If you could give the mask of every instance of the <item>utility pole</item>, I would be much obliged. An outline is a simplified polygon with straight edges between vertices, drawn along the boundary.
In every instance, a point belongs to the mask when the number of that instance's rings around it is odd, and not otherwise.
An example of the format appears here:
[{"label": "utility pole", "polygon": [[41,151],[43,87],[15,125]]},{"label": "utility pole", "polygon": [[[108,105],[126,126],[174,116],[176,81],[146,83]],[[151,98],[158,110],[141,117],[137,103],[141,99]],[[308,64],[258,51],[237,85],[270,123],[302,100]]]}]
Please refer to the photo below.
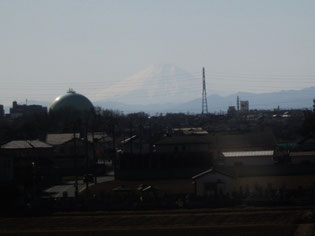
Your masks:
[{"label": "utility pole", "polygon": [[89,183],[90,179],[89,174],[89,160],[88,139],[88,119],[87,119],[85,124],[84,125],[84,139],[85,147],[86,163],[86,175],[85,179],[86,187],[86,200],[88,200],[89,194]]},{"label": "utility pole", "polygon": [[74,159],[73,157],[74,164],[75,180],[74,184],[75,190],[75,199],[78,200],[78,192],[79,194],[78,187],[78,178],[77,161],[77,153],[76,136],[76,122],[74,125],[73,134],[74,150]]},{"label": "utility pole", "polygon": [[206,86],[205,75],[205,69],[203,66],[202,71],[202,87],[203,85],[202,94],[202,114],[206,114],[208,113],[207,98]]},{"label": "utility pole", "polygon": [[94,179],[94,184],[97,184],[97,168],[98,160],[96,156],[95,144],[96,140],[94,137],[94,128],[93,126],[92,133],[92,149],[93,153],[92,151],[93,157],[93,163]]}]

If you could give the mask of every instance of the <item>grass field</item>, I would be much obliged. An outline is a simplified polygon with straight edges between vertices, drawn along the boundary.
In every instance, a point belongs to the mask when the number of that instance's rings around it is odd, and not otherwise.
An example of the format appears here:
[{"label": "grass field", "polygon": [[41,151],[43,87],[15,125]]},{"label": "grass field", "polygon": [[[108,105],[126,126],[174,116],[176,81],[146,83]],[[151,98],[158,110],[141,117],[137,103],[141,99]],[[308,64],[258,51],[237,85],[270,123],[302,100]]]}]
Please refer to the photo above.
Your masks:
[{"label": "grass field", "polygon": [[312,235],[314,226],[313,223],[313,218],[314,207],[283,207],[279,208],[246,208],[190,210],[158,211],[116,212],[85,212],[59,213],[51,216],[43,217],[32,217],[0,218],[0,235],[65,235],[70,233],[76,235],[165,235],[239,235]]}]

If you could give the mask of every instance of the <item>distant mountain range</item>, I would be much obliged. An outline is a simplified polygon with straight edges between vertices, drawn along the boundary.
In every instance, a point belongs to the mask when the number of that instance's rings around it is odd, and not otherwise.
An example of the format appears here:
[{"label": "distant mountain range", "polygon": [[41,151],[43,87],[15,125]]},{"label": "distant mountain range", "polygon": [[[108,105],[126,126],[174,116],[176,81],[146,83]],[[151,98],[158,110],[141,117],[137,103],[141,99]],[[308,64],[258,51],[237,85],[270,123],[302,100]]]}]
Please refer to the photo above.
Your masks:
[{"label": "distant mountain range", "polygon": [[[201,76],[201,72],[196,75],[191,74],[172,64],[166,64],[162,65],[154,65],[106,88],[101,88],[97,90],[92,95],[84,94],[92,101],[95,106],[99,106],[106,109],[112,109],[122,111],[127,113],[143,111],[151,114],[171,112],[197,113],[201,113],[201,87],[202,81]],[[238,95],[240,99],[249,101],[249,109],[273,109],[279,107],[284,109],[297,108],[306,108],[311,109],[313,100],[315,97],[315,87],[310,87],[299,90],[287,90],[283,91],[257,94],[253,93],[241,92],[226,96],[213,94],[208,96],[208,108],[209,112],[226,112],[229,106],[236,106],[236,99]],[[29,101],[28,104],[39,104],[48,107],[50,103],[45,101]],[[5,107],[7,113],[9,108]]]},{"label": "distant mountain range", "polygon": [[[201,73],[197,75],[193,75],[174,65],[170,64],[154,65],[124,80],[119,82],[108,88],[98,91],[94,97],[95,105],[105,108],[123,111],[127,113],[131,112],[142,111],[150,113],[182,112],[201,113]],[[279,107],[284,109],[293,108],[312,108],[312,101],[315,96],[315,87],[298,90],[292,90],[258,94],[243,92],[239,92],[228,96],[216,95],[215,94],[208,96],[208,108],[209,112],[214,112],[227,111],[228,107],[233,105],[236,106],[236,99],[238,95],[241,100],[248,100],[250,109],[273,109]]]},{"label": "distant mountain range", "polygon": [[[273,109],[279,107],[282,109],[305,109],[303,108],[311,109],[314,97],[315,97],[315,87],[311,87],[300,90],[290,90],[277,92],[256,94],[254,93],[239,92],[228,96],[212,95],[207,97],[209,112],[219,112],[221,111],[226,112],[229,106],[236,106],[236,100],[238,95],[241,100],[249,100],[249,109]],[[201,98],[197,99],[194,99],[190,101],[182,103],[148,104],[128,104],[110,101],[98,102],[94,102],[95,105],[105,108],[123,111],[127,113],[141,111],[147,112],[152,114],[161,112],[164,113],[168,112],[201,113]]]},{"label": "distant mountain range", "polygon": [[[238,95],[241,100],[249,100],[249,109],[273,109],[279,107],[282,109],[312,109],[313,101],[315,97],[315,87],[311,87],[300,90],[291,90],[268,93],[257,94],[253,93],[239,92],[228,96],[212,95],[207,97],[209,112],[219,112],[221,111],[226,112],[229,106],[236,106],[236,99]],[[127,113],[143,111],[151,114],[168,112],[201,113],[201,98],[195,99],[186,102],[155,104],[132,104],[110,101],[103,101],[93,102],[94,106],[99,106],[105,109],[110,109],[122,111]],[[49,102],[41,101],[29,101],[28,104],[38,104],[44,106],[49,107]],[[8,113],[10,107],[5,107],[6,112]]]}]

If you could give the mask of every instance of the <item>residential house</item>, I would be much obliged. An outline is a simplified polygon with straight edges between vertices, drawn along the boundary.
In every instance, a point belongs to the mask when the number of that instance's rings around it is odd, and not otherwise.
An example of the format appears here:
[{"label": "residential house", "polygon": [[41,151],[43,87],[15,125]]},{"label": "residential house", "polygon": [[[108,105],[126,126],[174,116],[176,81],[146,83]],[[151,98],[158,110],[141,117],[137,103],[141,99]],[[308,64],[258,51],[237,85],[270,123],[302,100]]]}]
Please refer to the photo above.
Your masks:
[{"label": "residential house", "polygon": [[287,190],[309,189],[313,189],[315,185],[315,165],[274,165],[272,166],[237,166],[229,167],[223,166],[210,169],[192,177],[195,185],[195,193],[199,196],[229,196],[231,197],[236,195],[247,196],[255,194],[256,195],[263,194],[269,191],[274,190],[278,191]]}]

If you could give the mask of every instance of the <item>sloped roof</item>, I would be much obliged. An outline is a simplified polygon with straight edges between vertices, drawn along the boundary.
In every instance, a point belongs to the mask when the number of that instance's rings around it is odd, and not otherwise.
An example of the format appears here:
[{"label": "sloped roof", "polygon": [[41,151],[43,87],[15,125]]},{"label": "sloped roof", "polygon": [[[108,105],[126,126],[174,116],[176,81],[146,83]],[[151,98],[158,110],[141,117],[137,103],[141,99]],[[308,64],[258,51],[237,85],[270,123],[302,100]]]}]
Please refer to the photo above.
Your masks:
[{"label": "sloped roof", "polygon": [[52,146],[44,142],[37,140],[16,140],[9,142],[1,146],[2,149],[25,149],[42,148],[52,148]]},{"label": "sloped roof", "polygon": [[81,136],[77,133],[74,135],[73,133],[62,133],[60,134],[47,134],[46,141],[47,143],[55,146],[56,145],[60,145],[65,143],[71,141],[74,137],[75,136],[75,138],[79,138]]},{"label": "sloped roof", "polygon": [[219,173],[225,175],[225,176],[234,177],[233,174],[234,173],[225,172],[223,169],[223,171],[216,168],[211,168],[213,169],[210,169],[194,176],[193,175],[192,179],[197,179],[201,177],[210,173]]},{"label": "sloped roof", "polygon": [[[46,138],[46,142],[54,146],[63,144],[73,140],[74,136],[77,139],[82,139],[79,133],[75,133],[75,135],[72,133],[62,133],[58,134],[47,134]],[[92,134],[93,133],[88,133],[88,137],[87,137],[89,142],[93,142],[93,138],[95,140],[106,142],[111,142],[112,140],[112,138],[103,133],[97,133],[99,132]]]}]

